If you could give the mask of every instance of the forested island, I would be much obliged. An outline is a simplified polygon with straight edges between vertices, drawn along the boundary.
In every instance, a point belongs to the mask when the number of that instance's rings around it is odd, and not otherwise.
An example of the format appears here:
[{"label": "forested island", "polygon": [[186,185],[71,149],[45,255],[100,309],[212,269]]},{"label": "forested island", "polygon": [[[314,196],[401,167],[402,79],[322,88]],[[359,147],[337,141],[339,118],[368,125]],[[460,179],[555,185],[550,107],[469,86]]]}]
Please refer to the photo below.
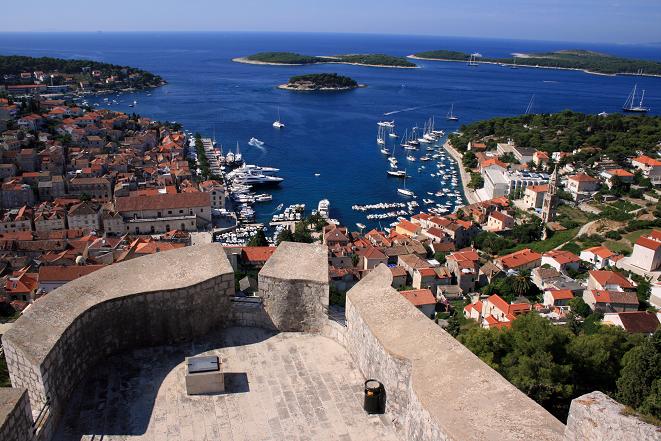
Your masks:
[{"label": "forested island", "polygon": [[32,57],[11,55],[12,56],[0,56],[0,85],[5,86],[9,91],[34,90],[44,92],[49,90],[56,91],[84,92],[115,91],[129,89],[144,89],[158,87],[166,83],[164,79],[159,76],[141,69],[88,60],[72,60],[48,57],[36,58]]},{"label": "forested island", "polygon": [[336,91],[349,90],[365,86],[359,84],[350,77],[342,76],[335,73],[321,73],[319,74],[311,74],[294,76],[289,79],[288,83],[278,86],[280,89],[299,91]]},{"label": "forested island", "polygon": [[411,62],[404,57],[399,57],[382,54],[352,54],[328,56],[311,56],[290,52],[262,52],[245,57],[236,58],[232,61],[250,64],[291,65],[323,64],[327,63],[360,65],[364,66],[375,67],[412,68],[417,67],[416,64]]},{"label": "forested island", "polygon": [[590,166],[604,154],[624,166],[628,159],[640,151],[655,158],[661,138],[661,116],[638,116],[617,114],[601,115],[593,115],[568,111],[558,113],[527,115],[512,117],[495,118],[464,125],[459,129],[459,134],[452,134],[449,138],[453,146],[464,152],[469,141],[482,140],[486,141],[487,147],[495,149],[497,142],[505,142],[510,138],[516,145],[531,147],[550,153],[580,151],[572,156],[572,161]]},{"label": "forested island", "polygon": [[[576,49],[542,53],[518,54],[510,58],[496,58],[479,56],[474,58],[476,63],[483,63],[500,64],[546,68],[582,70],[586,72],[612,75],[619,74],[632,74],[652,76],[661,75],[661,62],[624,58],[587,50]],[[448,61],[471,61],[471,54],[456,51],[444,50],[435,50],[433,51],[420,52],[410,56],[410,58],[417,59]]]}]

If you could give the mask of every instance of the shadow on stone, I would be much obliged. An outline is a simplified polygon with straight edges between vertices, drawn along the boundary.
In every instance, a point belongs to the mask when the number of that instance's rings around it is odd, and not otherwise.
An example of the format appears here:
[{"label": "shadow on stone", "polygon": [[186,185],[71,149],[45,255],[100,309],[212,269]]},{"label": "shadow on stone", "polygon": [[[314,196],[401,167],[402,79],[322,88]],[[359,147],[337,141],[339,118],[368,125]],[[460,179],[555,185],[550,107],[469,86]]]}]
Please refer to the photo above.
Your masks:
[{"label": "shadow on stone", "polygon": [[[184,388],[185,358],[210,353],[219,349],[251,345],[267,340],[278,333],[256,328],[240,328],[240,332],[233,332],[234,328],[229,328],[209,335],[200,341],[191,342],[168,346],[160,346],[133,350],[109,357],[92,369],[87,377],[75,390],[70,400],[64,416],[53,439],[57,441],[78,441],[91,437],[96,440],[108,436],[138,436],[146,433],[154,408],[157,397],[162,391],[164,381],[173,371]],[[247,373],[229,372],[225,374],[226,394],[248,392],[249,388]],[[186,399],[195,400],[194,396]]]},{"label": "shadow on stone", "polygon": [[225,394],[241,393],[245,393],[250,391],[249,383],[247,375],[245,372],[225,372],[224,375],[225,390]]}]

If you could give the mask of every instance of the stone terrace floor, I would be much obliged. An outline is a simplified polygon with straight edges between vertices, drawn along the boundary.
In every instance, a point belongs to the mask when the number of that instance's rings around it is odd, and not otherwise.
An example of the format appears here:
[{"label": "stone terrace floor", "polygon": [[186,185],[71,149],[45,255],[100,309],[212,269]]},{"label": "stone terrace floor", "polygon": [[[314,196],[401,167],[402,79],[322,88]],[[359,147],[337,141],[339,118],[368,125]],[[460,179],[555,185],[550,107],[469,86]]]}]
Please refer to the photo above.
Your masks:
[{"label": "stone terrace floor", "polygon": [[[340,440],[365,440],[394,441],[398,439],[389,420],[384,416],[367,415],[362,408],[364,379],[343,347],[332,340],[321,336],[295,333],[273,334],[257,328],[229,328],[216,335],[211,335],[200,343],[142,349],[114,356],[98,366],[88,379],[76,391],[54,439],[58,441],[80,440],[95,441],[134,440],[181,441]],[[226,393],[217,395],[189,396],[185,393],[184,374],[184,357],[202,353],[218,354],[224,362]]]}]

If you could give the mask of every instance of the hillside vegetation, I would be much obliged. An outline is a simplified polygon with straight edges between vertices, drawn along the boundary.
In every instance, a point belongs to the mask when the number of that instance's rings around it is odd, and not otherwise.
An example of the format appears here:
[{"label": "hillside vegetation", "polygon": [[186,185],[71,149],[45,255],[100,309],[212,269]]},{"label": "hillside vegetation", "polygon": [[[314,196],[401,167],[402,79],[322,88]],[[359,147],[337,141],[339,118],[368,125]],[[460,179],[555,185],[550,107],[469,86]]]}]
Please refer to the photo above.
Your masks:
[{"label": "hillside vegetation", "polygon": [[285,64],[316,64],[336,62],[337,63],[347,63],[371,66],[402,67],[416,67],[416,65],[403,57],[399,57],[382,54],[351,54],[326,57],[309,56],[291,52],[263,52],[247,56],[246,60],[266,63]]},{"label": "hillside vegetation", "polygon": [[339,75],[335,73],[322,73],[320,74],[311,74],[294,76],[289,79],[288,85],[298,86],[312,90],[319,89],[349,89],[358,87],[359,85],[356,81],[349,77]]},{"label": "hillside vegetation", "polygon": [[[504,63],[531,66],[577,69],[598,73],[610,74],[627,73],[641,73],[649,75],[661,75],[661,62],[624,58],[596,52],[578,49],[564,50],[552,52],[527,54],[523,56],[503,58],[479,57],[475,60],[481,62]],[[432,59],[459,61],[469,61],[470,54],[454,51],[440,50],[415,53],[416,57]]]},{"label": "hillside vegetation", "polygon": [[606,116],[592,115],[568,111],[551,114],[524,115],[515,117],[495,118],[464,125],[459,130],[460,134],[453,134],[449,137],[452,145],[462,151],[466,151],[467,143],[472,140],[486,139],[491,146],[495,148],[495,143],[512,139],[518,146],[531,147],[547,152],[569,152],[581,148],[581,152],[574,156],[574,161],[584,161],[587,166],[605,154],[624,165],[627,159],[635,155],[637,151],[642,151],[654,156],[661,141],[661,117],[653,116],[640,116],[613,114]]},{"label": "hillside vegetation", "polygon": [[[123,79],[130,77],[137,83],[136,86],[152,87],[163,84],[163,79],[159,76],[141,69],[127,66],[122,66],[94,61],[77,59],[73,60],[48,57],[33,58],[33,57],[12,55],[10,56],[0,56],[0,82],[4,81],[3,77],[7,76],[10,77],[19,75],[23,72],[31,72],[40,71],[48,73],[56,72],[63,74],[71,75],[79,79],[83,79],[90,76],[84,70],[92,71],[96,70],[101,72],[103,77],[114,76]],[[14,82],[8,80],[6,84],[10,84]]]}]

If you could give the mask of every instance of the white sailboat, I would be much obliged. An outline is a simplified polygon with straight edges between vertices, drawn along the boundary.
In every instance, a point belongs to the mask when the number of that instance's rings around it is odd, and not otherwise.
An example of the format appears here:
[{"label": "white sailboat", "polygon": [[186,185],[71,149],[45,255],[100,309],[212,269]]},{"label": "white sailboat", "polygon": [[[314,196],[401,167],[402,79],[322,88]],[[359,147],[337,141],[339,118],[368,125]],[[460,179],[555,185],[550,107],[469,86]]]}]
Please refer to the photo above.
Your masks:
[{"label": "white sailboat", "polygon": [[242,162],[242,155],[240,152],[239,147],[239,143],[237,140],[237,145],[236,152],[234,156],[234,161],[235,163],[239,163]]},{"label": "white sailboat", "polygon": [[469,55],[471,56],[470,57],[468,62],[468,66],[478,66],[478,64],[476,60],[478,56],[482,56],[481,55],[477,53],[473,53]]},{"label": "white sailboat", "polygon": [[[411,197],[415,197],[415,195],[413,191],[406,189],[406,176],[404,176],[404,183],[403,188],[399,188],[398,187],[397,192],[403,195]],[[406,170],[403,171],[406,173]]]},{"label": "white sailboat", "polygon": [[286,127],[285,126],[285,125],[281,120],[279,106],[277,111],[278,115],[277,121],[273,122],[273,127],[278,129]]},{"label": "white sailboat", "polygon": [[384,126],[379,125],[377,137],[377,144],[381,145],[385,145],[385,139],[384,135],[385,133]]},{"label": "white sailboat", "polygon": [[645,93],[645,90],[642,91],[641,97],[639,102],[636,106],[636,98],[637,84],[635,84],[633,90],[632,90],[622,108],[622,110],[626,112],[639,113],[647,113],[650,109],[644,106],[643,102]]},{"label": "white sailboat", "polygon": [[448,114],[447,115],[446,119],[450,121],[456,121],[459,119],[453,112],[454,103],[452,103],[451,106],[451,108]]}]

